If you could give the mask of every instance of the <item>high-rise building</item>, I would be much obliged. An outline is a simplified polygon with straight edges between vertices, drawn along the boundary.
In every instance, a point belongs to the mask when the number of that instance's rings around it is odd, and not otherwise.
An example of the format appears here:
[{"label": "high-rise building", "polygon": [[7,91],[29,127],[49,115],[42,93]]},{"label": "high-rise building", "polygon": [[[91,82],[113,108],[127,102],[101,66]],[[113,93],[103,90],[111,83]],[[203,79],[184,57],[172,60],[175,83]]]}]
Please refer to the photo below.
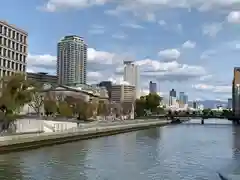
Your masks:
[{"label": "high-rise building", "polygon": [[173,89],[172,89],[169,94],[169,104],[170,106],[174,104],[176,101],[176,91]]},{"label": "high-rise building", "polygon": [[136,65],[135,65],[133,61],[124,61],[124,81],[128,82],[130,85],[135,86],[136,97],[139,98],[140,96],[140,76],[139,67]]},{"label": "high-rise building", "polygon": [[25,72],[26,70],[26,66],[27,62],[26,61],[28,45],[27,44],[28,33],[25,31],[16,27],[16,26],[8,24],[7,22],[1,21],[0,22],[0,77],[5,76],[11,75],[16,72]]},{"label": "high-rise building", "polygon": [[232,99],[230,98],[229,97],[227,107],[228,109],[232,109]]},{"label": "high-rise building", "polygon": [[183,100],[184,104],[188,104],[188,97],[185,93],[184,98],[184,102]]},{"label": "high-rise building", "polygon": [[176,97],[176,92],[173,88],[170,92],[170,96],[172,97]]},{"label": "high-rise building", "polygon": [[180,107],[182,107],[186,104],[188,104],[188,97],[184,92],[180,92],[179,95],[179,103]]},{"label": "high-rise building", "polygon": [[151,80],[149,83],[149,93],[157,93],[157,83],[153,83]]},{"label": "high-rise building", "polygon": [[194,109],[197,109],[197,102],[195,101],[193,101],[192,106]]},{"label": "high-rise building", "polygon": [[61,85],[69,85],[73,86],[77,84],[86,84],[86,79],[87,57],[87,46],[82,37],[80,37],[75,35],[71,35],[73,36],[66,36],[58,42],[57,63],[57,69],[58,83]]},{"label": "high-rise building", "polygon": [[236,116],[240,116],[240,67],[235,67],[234,70],[234,74],[232,86],[232,104],[233,114]]}]

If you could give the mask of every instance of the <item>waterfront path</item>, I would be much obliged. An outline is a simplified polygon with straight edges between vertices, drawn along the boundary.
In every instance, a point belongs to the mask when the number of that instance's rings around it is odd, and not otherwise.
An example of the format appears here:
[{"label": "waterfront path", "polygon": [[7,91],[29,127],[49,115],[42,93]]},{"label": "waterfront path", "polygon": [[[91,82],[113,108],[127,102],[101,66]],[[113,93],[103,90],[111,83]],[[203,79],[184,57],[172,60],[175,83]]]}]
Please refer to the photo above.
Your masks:
[{"label": "waterfront path", "polygon": [[149,128],[150,127],[165,125],[171,121],[163,120],[158,120],[130,120],[115,122],[98,122],[86,124],[80,124],[79,127],[70,129],[63,131],[47,133],[27,134],[22,135],[4,136],[0,136],[0,153],[22,150],[26,150],[30,148],[35,148],[62,143],[79,140],[87,139],[104,136],[112,135],[131,131]]},{"label": "waterfront path", "polygon": [[143,130],[94,139],[86,140],[27,151],[0,155],[0,180],[25,180],[29,179],[34,180],[120,180],[150,180],[154,179],[159,180],[219,180],[217,172],[221,173],[227,177],[239,177],[240,169],[240,126],[232,126],[227,120],[225,126],[223,120],[221,125],[217,124],[211,126],[205,125],[201,125],[198,120],[197,125],[191,125],[194,123],[159,127]]}]

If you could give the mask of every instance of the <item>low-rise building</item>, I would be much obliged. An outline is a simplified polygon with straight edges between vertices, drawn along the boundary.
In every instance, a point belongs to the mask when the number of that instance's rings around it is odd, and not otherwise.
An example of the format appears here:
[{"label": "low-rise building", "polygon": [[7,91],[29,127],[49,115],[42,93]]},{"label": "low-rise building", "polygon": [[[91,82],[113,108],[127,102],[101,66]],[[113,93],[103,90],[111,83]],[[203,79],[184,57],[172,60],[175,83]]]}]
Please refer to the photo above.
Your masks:
[{"label": "low-rise building", "polygon": [[37,73],[33,73],[27,72],[27,78],[35,81],[42,84],[49,84],[53,86],[57,86],[58,82],[57,76],[55,75],[50,75],[47,73],[41,72]]}]

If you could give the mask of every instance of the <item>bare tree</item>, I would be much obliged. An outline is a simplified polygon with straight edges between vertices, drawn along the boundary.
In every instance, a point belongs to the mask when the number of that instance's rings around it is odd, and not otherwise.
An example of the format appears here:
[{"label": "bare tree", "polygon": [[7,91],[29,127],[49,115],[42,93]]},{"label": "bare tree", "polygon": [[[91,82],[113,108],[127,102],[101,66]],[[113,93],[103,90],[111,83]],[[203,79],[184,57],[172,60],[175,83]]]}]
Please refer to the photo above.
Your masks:
[{"label": "bare tree", "polygon": [[31,108],[33,108],[34,111],[39,115],[40,115],[44,100],[43,96],[40,92],[36,92],[32,94],[31,102],[28,104]]}]

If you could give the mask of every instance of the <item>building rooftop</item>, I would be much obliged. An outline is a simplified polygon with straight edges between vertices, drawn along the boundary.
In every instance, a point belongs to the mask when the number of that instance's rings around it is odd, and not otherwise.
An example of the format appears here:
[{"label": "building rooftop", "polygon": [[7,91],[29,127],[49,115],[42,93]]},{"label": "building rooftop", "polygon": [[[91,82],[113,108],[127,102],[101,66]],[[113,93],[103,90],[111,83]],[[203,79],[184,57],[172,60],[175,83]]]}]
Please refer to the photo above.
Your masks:
[{"label": "building rooftop", "polygon": [[16,30],[17,31],[18,31],[26,35],[28,35],[27,31],[26,31],[22,29],[17,27],[16,25],[10,24],[8,22],[0,20],[0,23],[10,27]]}]

